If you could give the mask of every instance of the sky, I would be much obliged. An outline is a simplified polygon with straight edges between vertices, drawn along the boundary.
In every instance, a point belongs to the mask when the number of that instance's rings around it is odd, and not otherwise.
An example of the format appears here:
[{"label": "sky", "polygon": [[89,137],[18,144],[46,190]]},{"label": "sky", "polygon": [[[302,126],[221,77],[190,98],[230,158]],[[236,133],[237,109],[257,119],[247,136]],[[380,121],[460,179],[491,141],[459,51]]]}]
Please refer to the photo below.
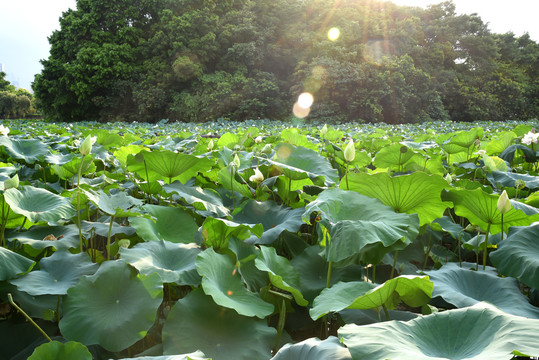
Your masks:
[{"label": "sky", "polygon": [[[16,86],[30,90],[35,74],[40,73],[42,68],[40,60],[48,58],[50,49],[48,38],[54,30],[59,29],[59,19],[64,11],[76,8],[76,0],[0,0],[0,66],[7,75],[6,79]],[[467,14],[476,13],[488,24],[490,30],[495,33],[513,32],[517,36],[521,36],[527,31],[535,42],[539,42],[539,21],[536,16],[539,12],[539,0],[454,0],[457,14]],[[424,7],[442,2],[442,0],[392,0],[395,4]]]}]

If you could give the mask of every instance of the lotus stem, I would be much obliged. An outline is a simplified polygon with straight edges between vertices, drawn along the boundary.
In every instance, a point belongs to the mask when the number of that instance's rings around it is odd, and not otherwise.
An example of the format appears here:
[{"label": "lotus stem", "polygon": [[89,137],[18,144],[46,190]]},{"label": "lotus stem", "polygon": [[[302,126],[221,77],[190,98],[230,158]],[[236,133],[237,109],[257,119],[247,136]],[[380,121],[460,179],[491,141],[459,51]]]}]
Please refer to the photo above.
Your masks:
[{"label": "lotus stem", "polygon": [[80,204],[80,180],[82,172],[82,168],[84,161],[85,155],[83,154],[82,153],[81,162],[79,166],[77,182],[77,223],[79,232],[80,248],[80,252],[84,251],[83,246],[83,240],[81,226]]},{"label": "lotus stem", "polygon": [[394,275],[394,269],[395,271],[398,256],[399,250],[396,250],[395,253],[394,260],[392,268],[390,275],[390,279],[392,279]]},{"label": "lotus stem", "polygon": [[50,343],[52,340],[43,330],[40,326],[35,323],[32,318],[17,305],[14,301],[10,292],[7,295],[9,301],[11,305],[15,308],[33,325],[41,332],[41,334],[45,336]]},{"label": "lotus stem", "polygon": [[347,162],[346,168],[346,172],[345,176],[346,178],[346,182],[347,190],[351,190],[349,188],[348,176],[349,172],[349,162]]},{"label": "lotus stem", "polygon": [[277,326],[277,335],[275,343],[273,349],[273,353],[277,352],[279,343],[283,332],[286,318],[286,304],[284,296],[282,299],[280,312],[279,314],[279,318]]},{"label": "lotus stem", "polygon": [[502,212],[501,217],[501,240],[503,240],[504,236],[504,230],[503,223],[504,215]]},{"label": "lotus stem", "polygon": [[[491,223],[489,221],[487,228],[485,239],[485,246],[483,254],[483,270],[485,270],[486,266],[487,259],[488,241],[489,234],[490,230]],[[503,227],[502,230],[503,232]]]},{"label": "lotus stem", "polygon": [[388,310],[386,306],[384,305],[382,305],[386,318],[386,321],[390,321],[390,318]]},{"label": "lotus stem", "polygon": [[144,158],[144,164],[146,175],[147,184],[148,190],[149,204],[151,204],[152,203],[151,192],[149,177],[149,175],[146,161]]},{"label": "lotus stem", "polygon": [[110,221],[108,234],[107,243],[107,260],[110,260],[111,246],[111,235],[114,218],[114,215],[112,215]]}]

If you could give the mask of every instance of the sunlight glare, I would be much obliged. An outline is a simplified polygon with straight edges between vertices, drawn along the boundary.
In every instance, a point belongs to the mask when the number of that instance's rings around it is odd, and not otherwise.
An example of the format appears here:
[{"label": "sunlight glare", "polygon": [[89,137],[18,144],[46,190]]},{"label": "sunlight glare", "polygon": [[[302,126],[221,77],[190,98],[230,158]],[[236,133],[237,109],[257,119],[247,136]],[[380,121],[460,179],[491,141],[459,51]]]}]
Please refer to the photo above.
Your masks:
[{"label": "sunlight glare", "polygon": [[328,39],[332,41],[336,41],[339,37],[340,35],[340,31],[338,28],[334,27],[328,31]]},{"label": "sunlight glare", "polygon": [[297,101],[298,106],[304,109],[309,109],[312,105],[314,100],[313,95],[307,92],[303,92],[305,93],[300,94]]}]

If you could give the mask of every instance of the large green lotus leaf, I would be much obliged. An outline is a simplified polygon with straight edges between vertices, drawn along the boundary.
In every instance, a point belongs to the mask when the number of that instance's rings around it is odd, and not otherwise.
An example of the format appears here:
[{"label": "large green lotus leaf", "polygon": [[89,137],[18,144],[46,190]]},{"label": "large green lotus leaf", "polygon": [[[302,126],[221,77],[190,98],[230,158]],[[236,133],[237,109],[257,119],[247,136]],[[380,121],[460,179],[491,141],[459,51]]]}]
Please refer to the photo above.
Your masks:
[{"label": "large green lotus leaf", "polygon": [[17,160],[22,160],[26,163],[31,164],[44,160],[46,155],[50,154],[50,148],[40,140],[36,139],[13,139],[3,135],[0,139],[0,146],[3,146],[8,155]]},{"label": "large green lotus leaf", "polygon": [[120,360],[212,360],[207,357],[200,351],[196,351],[188,354],[173,355],[153,356],[141,356],[133,358],[123,358]]},{"label": "large green lotus leaf", "polygon": [[477,139],[481,139],[483,137],[484,133],[483,129],[479,127],[468,130],[460,131],[456,133],[449,139],[449,143],[457,145],[465,148],[469,148]]},{"label": "large green lotus leaf", "polygon": [[82,344],[77,342],[71,341],[64,343],[57,341],[50,341],[52,342],[45,343],[37,347],[28,359],[29,360],[93,360],[92,356],[88,349]]},{"label": "large green lotus leaf", "polygon": [[[82,174],[86,174],[95,172],[97,168],[94,162],[94,156],[95,155],[91,154],[84,157],[83,159],[79,156],[75,157],[68,162],[62,165],[53,165],[52,168],[57,175],[63,180],[67,180],[72,178],[78,174],[80,168]],[[82,161],[82,167],[80,166]]]},{"label": "large green lotus leaf", "polygon": [[130,225],[135,228],[137,234],[145,241],[155,241],[164,240],[176,243],[188,243],[195,242],[195,235],[198,229],[198,226],[192,216],[186,211],[178,207],[170,207],[155,205],[145,205],[144,207],[148,212],[152,216],[156,219],[155,221],[141,217],[129,217]]},{"label": "large green lotus leaf", "polygon": [[212,217],[208,217],[204,221],[201,227],[202,237],[205,245],[214,247],[218,249],[228,247],[228,240],[233,236],[241,240],[244,240],[248,238],[253,234],[259,238],[262,234],[264,229],[262,224],[242,224],[224,219],[217,219]]},{"label": "large green lotus leaf", "polygon": [[[514,132],[510,131],[504,131],[499,137],[488,142],[485,149],[489,155],[500,154],[499,156],[502,158],[501,153],[506,149],[513,144],[516,137],[518,136]],[[511,160],[503,159],[509,162]]]},{"label": "large green lotus leaf", "polygon": [[142,200],[133,197],[129,195],[124,191],[118,191],[118,189],[113,189],[116,191],[112,191],[108,194],[101,190],[96,191],[92,190],[87,191],[83,190],[88,199],[102,211],[110,216],[119,216],[124,217],[133,216],[138,214],[137,209],[133,212],[132,208],[139,207],[143,204]]},{"label": "large green lotus leaf", "polygon": [[110,219],[109,222],[97,222],[81,221],[81,228],[84,233],[91,233],[107,238],[110,232],[111,236],[115,236],[121,234],[128,236],[135,234],[135,229],[130,226],[123,226],[115,222],[112,223],[112,228],[110,225]]},{"label": "large green lotus leaf", "polygon": [[509,169],[508,164],[502,159],[498,157],[494,156],[489,156],[485,154],[483,154],[482,159],[484,165],[488,168],[489,172],[496,171],[507,172]]},{"label": "large green lotus leaf", "polygon": [[323,341],[317,338],[310,338],[295,344],[285,344],[270,360],[318,360],[322,359],[343,360],[351,360],[352,358],[348,349],[342,345],[337,337],[331,336]]},{"label": "large green lotus leaf", "polygon": [[115,152],[114,150],[113,156],[119,161],[122,166],[127,166],[127,159],[128,155],[135,155],[144,150],[145,151],[149,151],[149,149],[141,145],[131,144],[129,145],[120,147]]},{"label": "large green lotus leaf", "polygon": [[[312,302],[317,295],[325,288],[327,284],[328,262],[319,254],[321,250],[318,244],[307,248],[299,255],[293,258],[290,262],[294,267],[300,276],[300,289],[305,299]],[[361,265],[352,265],[344,267],[333,267],[330,280],[330,286],[335,284],[340,281],[358,281],[362,279],[363,274]]]},{"label": "large green lotus leaf", "polygon": [[408,321],[422,315],[408,311],[396,310],[388,310],[387,313],[388,317],[386,317],[385,311],[380,311],[380,309],[345,309],[338,312],[339,316],[344,322],[346,324],[366,325],[383,321],[397,320],[402,321]]},{"label": "large green lotus leaf", "polygon": [[267,321],[240,316],[234,311],[218,306],[213,302],[211,297],[207,296],[200,289],[191,292],[185,297],[179,300],[170,311],[163,327],[162,338],[164,354],[172,354],[185,353],[200,350],[214,360],[244,359],[261,360],[266,360],[271,357],[270,350],[276,337],[276,329],[267,326]]},{"label": "large green lotus leaf", "polygon": [[[490,229],[490,233],[495,234],[501,232],[501,223],[502,217],[500,212],[497,207],[497,202],[500,195],[494,194],[488,194],[480,189],[468,190],[451,189],[445,197],[454,203],[454,208],[457,215],[465,217],[474,225],[480,226],[486,232],[489,223],[491,224]],[[504,232],[511,226],[525,226],[539,220],[539,214],[529,216],[522,211],[512,207],[503,217]]]},{"label": "large green lotus leaf", "polygon": [[31,272],[19,278],[9,281],[20,290],[34,296],[43,295],[63,295],[67,294],[68,289],[72,287],[78,282],[79,278],[85,275],[93,275],[97,270],[98,264],[92,263],[87,253],[72,254],[67,251],[57,251],[51,256],[41,259],[39,263],[40,269]]},{"label": "large green lotus leaf", "polygon": [[510,314],[532,318],[539,318],[539,309],[530,304],[528,300],[520,291],[517,281],[513,278],[508,277],[504,278],[499,277],[494,273],[490,271],[476,271],[465,268],[461,268],[457,263],[448,263],[438,270],[426,271],[425,272],[434,284],[433,297],[440,296],[447,302],[459,308],[471,306],[481,301],[489,302],[504,311]]},{"label": "large green lotus leaf", "polygon": [[232,236],[229,241],[228,251],[232,252],[236,259],[236,265],[244,283],[249,291],[257,291],[261,288],[267,285],[268,279],[267,273],[256,268],[255,263],[256,258],[260,252],[259,248],[252,244],[248,244],[243,241]]},{"label": "large green lotus leaf", "polygon": [[534,176],[527,174],[522,174],[509,172],[495,171],[491,172],[493,173],[488,174],[488,178],[491,183],[494,187],[501,187],[497,184],[507,187],[515,187],[515,181],[520,180],[525,181],[525,187],[532,190],[539,188],[539,176]]},{"label": "large green lotus leaf", "polygon": [[41,250],[50,247],[52,247],[59,251],[77,247],[80,246],[80,240],[77,226],[73,224],[61,226],[34,226],[26,231],[14,231],[6,232],[6,238],[11,242],[17,242],[37,250]]},{"label": "large green lotus leaf", "polygon": [[312,150],[317,151],[318,149],[317,145],[310,141],[305,134],[300,134],[300,130],[296,128],[286,128],[281,131],[280,137],[283,141],[289,144],[296,146],[301,146]]},{"label": "large green lotus leaf", "polygon": [[10,293],[17,304],[28,314],[33,318],[38,318],[43,319],[47,310],[56,310],[58,303],[58,295],[52,295],[32,296],[25,292],[19,290],[18,288],[7,281],[3,282],[0,282],[0,302],[8,302],[7,294]]},{"label": "large green lotus leaf", "polygon": [[63,219],[67,220],[75,215],[75,210],[67,198],[54,194],[47,190],[27,185],[20,190],[13,188],[6,190],[4,194],[5,200],[10,206],[11,210],[26,217],[33,223],[40,221],[45,221],[53,224],[58,222]]},{"label": "large green lotus leaf", "polygon": [[490,253],[490,260],[496,267],[500,273],[505,276],[510,276],[518,279],[525,284],[532,288],[539,289],[539,241],[537,241],[539,237],[539,222],[526,227],[514,227],[510,229],[507,238],[498,244],[498,249]]},{"label": "large green lotus leaf", "polygon": [[302,216],[304,209],[302,208],[292,209],[269,200],[262,202],[258,202],[254,200],[250,200],[242,205],[242,209],[234,215],[233,220],[238,223],[259,224],[263,225],[264,231],[260,238],[254,235],[244,240],[249,243],[260,244],[271,244],[277,239],[282,232],[286,230],[292,232],[297,232],[303,223]]},{"label": "large green lotus leaf", "polygon": [[309,177],[316,185],[324,185],[328,186],[337,182],[338,178],[337,170],[333,169],[327,158],[323,157],[316,151],[299,146],[297,147],[293,145],[285,143],[281,143],[275,147],[276,155],[275,160],[260,159],[263,161],[267,161],[283,172],[288,177],[293,180],[300,180]]},{"label": "large green lotus leaf", "polygon": [[162,240],[140,243],[131,248],[120,248],[119,252],[122,259],[137,269],[141,274],[149,276],[154,273],[159,274],[163,282],[168,283],[176,283],[180,285],[189,285],[196,286],[200,285],[201,279],[195,268],[195,261],[197,256],[201,251],[199,246],[193,243],[190,244],[174,243]]},{"label": "large green lotus leaf", "polygon": [[411,307],[418,307],[424,305],[430,301],[433,288],[433,284],[427,276],[413,276],[403,275],[396,278],[388,280],[384,284],[378,285],[361,281],[345,283],[341,282],[333,286],[322,291],[320,295],[314,300],[313,306],[310,310],[310,316],[315,320],[330,312],[336,312],[345,309],[371,309],[384,306],[388,309],[394,309],[399,304],[401,300]]},{"label": "large green lotus leaf", "polygon": [[252,196],[254,191],[249,185],[244,182],[239,182],[237,179],[240,177],[235,172],[231,172],[231,168],[227,166],[220,169],[218,176],[218,181],[225,189],[236,192],[240,193],[244,197],[248,198]]},{"label": "large green lotus leaf", "polygon": [[338,330],[338,334],[351,353],[354,359],[434,360],[450,359],[499,360],[512,359],[514,350],[530,356],[539,356],[539,346],[537,340],[537,330],[539,326],[539,320],[523,318],[507,314],[486,303],[480,303],[472,307],[441,312],[411,320],[407,322],[393,321],[361,326],[353,325],[346,325]]},{"label": "large green lotus leaf", "polygon": [[399,168],[411,159],[416,155],[414,151],[410,149],[406,146],[397,143],[383,148],[376,154],[373,161],[373,165],[379,168],[391,168],[395,166]]},{"label": "large green lotus leaf", "polygon": [[275,248],[263,246],[261,246],[259,255],[255,261],[255,265],[259,270],[267,272],[272,285],[280,289],[291,293],[295,299],[296,303],[302,306],[308,306],[308,301],[304,299],[304,298],[299,289],[300,278],[297,272],[292,266],[287,258],[277,255]]},{"label": "large green lotus leaf", "polygon": [[[395,212],[412,214],[417,213],[420,220],[420,225],[428,224],[438,218],[442,217],[445,210],[452,203],[441,201],[441,194],[444,189],[448,189],[449,185],[445,179],[439,175],[431,175],[421,172],[416,172],[411,174],[391,177],[386,173],[369,174],[363,173],[355,173],[349,175],[348,181],[349,189],[370,197],[379,199],[384,204],[391,207]],[[340,187],[342,188],[347,186],[346,182],[341,182]]]},{"label": "large green lotus leaf", "polygon": [[417,215],[410,215],[402,213],[396,213],[389,207],[383,204],[377,199],[370,198],[352,191],[345,191],[338,189],[328,189],[320,193],[317,199],[307,205],[303,217],[304,222],[309,222],[312,213],[316,212],[320,218],[320,223],[330,231],[331,240],[326,247],[328,261],[341,261],[354,255],[358,255],[367,262],[376,264],[385,254],[384,250],[391,251],[391,247],[399,241],[404,244],[402,239],[407,238],[413,239],[417,236],[419,224]]},{"label": "large green lotus leaf", "polygon": [[0,247],[0,281],[11,279],[15,278],[18,275],[26,272],[32,269],[35,264],[35,262],[27,258],[4,247]]},{"label": "large green lotus leaf", "polygon": [[147,180],[146,169],[151,180],[163,180],[169,183],[178,180],[183,183],[193,177],[199,172],[209,171],[212,167],[215,161],[205,157],[199,157],[192,155],[165,150],[155,150],[150,152],[142,152],[137,155],[142,155],[144,161],[139,161],[134,155],[127,155],[127,165],[130,172],[135,172],[144,179]]},{"label": "large green lotus leaf", "polygon": [[252,152],[238,151],[234,151],[227,147],[223,147],[218,153],[217,156],[222,167],[226,167],[231,164],[237,154],[240,161],[240,166],[236,169],[240,172],[244,172],[243,171],[252,167],[252,162],[253,154]]},{"label": "large green lotus leaf", "polygon": [[217,192],[212,189],[204,189],[197,187],[184,185],[177,181],[173,183],[164,185],[163,188],[168,194],[173,194],[173,199],[177,201],[182,198],[187,204],[193,205],[196,212],[204,216],[225,217],[230,215],[229,209],[223,205],[223,201]]},{"label": "large green lotus leaf", "polygon": [[234,309],[238,314],[251,317],[255,316],[261,319],[273,313],[274,309],[273,305],[267,303],[260,298],[258,294],[248,291],[243,284],[242,279],[235,266],[228,256],[216,253],[213,248],[209,248],[198,255],[196,262],[196,268],[198,272],[202,277],[202,287],[205,293],[211,296],[214,300],[216,304],[229,308]]},{"label": "large green lotus leaf", "polygon": [[144,337],[155,321],[157,310],[162,301],[163,287],[161,280],[157,274],[147,277],[143,275],[137,275],[134,269],[122,261],[105,261],[94,275],[82,277],[77,285],[69,289],[63,304],[64,315],[59,324],[62,335],[67,339],[81,342],[86,345],[97,344],[110,351],[116,352],[125,349]]},{"label": "large green lotus leaf", "polygon": [[532,163],[536,162],[537,158],[536,152],[526,146],[519,144],[514,144],[504,149],[500,154],[499,157],[506,161],[510,163],[513,161],[515,154],[517,150],[521,150],[524,156],[523,156],[526,162]]}]

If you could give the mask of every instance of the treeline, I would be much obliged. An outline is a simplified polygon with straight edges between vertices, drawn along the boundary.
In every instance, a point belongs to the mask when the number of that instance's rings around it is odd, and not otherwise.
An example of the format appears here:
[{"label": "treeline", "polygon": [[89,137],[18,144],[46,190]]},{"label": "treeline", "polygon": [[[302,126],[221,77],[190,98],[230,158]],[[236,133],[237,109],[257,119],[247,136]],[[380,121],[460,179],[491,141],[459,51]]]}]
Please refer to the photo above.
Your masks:
[{"label": "treeline", "polygon": [[[310,92],[315,98],[308,117],[328,122],[358,121],[395,123],[437,120],[474,121],[537,118],[539,111],[539,45],[527,35],[517,37],[513,34],[493,34],[477,14],[457,15],[451,1],[425,8],[399,6],[383,0],[77,0],[77,9],[65,12],[60,20],[61,28],[50,36],[51,51],[33,85],[38,106],[45,115],[53,120],[144,121],[154,122],[164,118],[182,121],[208,121],[223,117],[235,120],[263,118],[283,120],[292,117],[292,108],[300,92]],[[327,37],[330,28],[338,28],[341,36],[332,40]]]},{"label": "treeline", "polygon": [[0,72],[0,119],[5,118],[23,118],[30,114],[34,114],[35,110],[33,106],[33,97],[31,93],[24,89],[16,89],[9,81],[5,79],[6,73],[4,72]]}]

